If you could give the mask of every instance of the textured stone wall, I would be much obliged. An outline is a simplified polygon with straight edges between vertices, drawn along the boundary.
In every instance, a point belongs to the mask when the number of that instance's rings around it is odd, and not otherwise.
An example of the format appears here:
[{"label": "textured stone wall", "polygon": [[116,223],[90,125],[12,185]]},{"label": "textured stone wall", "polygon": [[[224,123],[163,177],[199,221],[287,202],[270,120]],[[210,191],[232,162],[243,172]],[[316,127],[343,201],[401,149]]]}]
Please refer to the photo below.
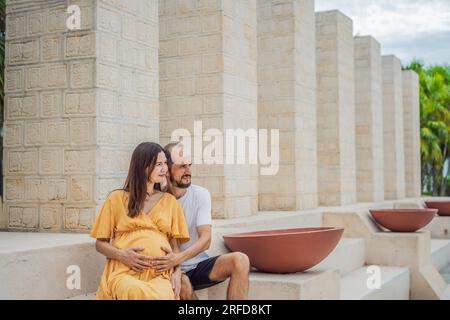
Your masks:
[{"label": "textured stone wall", "polygon": [[276,128],[280,130],[280,169],[278,174],[274,176],[260,176],[259,181],[259,210],[297,210],[316,207],[317,203],[316,108],[315,44],[315,23],[314,0],[294,0],[281,2],[272,0],[258,1],[258,71],[259,77],[258,124],[259,128],[270,129]]},{"label": "textured stone wall", "polygon": [[355,37],[355,74],[356,134],[356,154],[357,198],[358,202],[369,202],[382,201],[384,198],[384,169],[383,146],[383,115],[382,92],[382,72],[380,45],[372,36]]},{"label": "textured stone wall", "polygon": [[[131,151],[140,140],[158,140],[158,71],[157,53],[158,45],[157,3],[143,0],[127,1],[102,1],[98,0],[72,1],[48,1],[9,1],[7,9],[5,137],[4,150],[5,215],[9,229],[49,231],[85,231],[89,229],[99,208],[109,191],[122,185],[128,168]],[[68,17],[66,10],[70,4],[77,4],[81,10],[81,30],[70,31],[65,24]]]},{"label": "textured stone wall", "polygon": [[[298,210],[324,205],[341,205],[357,202],[420,196],[419,114],[417,74],[401,71],[400,61],[392,55],[380,58],[378,42],[370,37],[356,38],[356,48],[352,34],[352,21],[337,10],[314,14],[314,0],[132,0],[22,0],[8,2],[6,22],[6,47],[4,149],[4,209],[0,217],[0,229],[39,231],[88,231],[99,208],[110,191],[123,185],[132,151],[137,143],[144,141],[169,142],[172,130],[184,128],[204,141],[193,152],[197,162],[213,143],[223,138],[223,149],[217,149],[215,156],[223,161],[219,164],[194,164],[193,181],[209,189],[213,199],[213,217],[228,218],[248,216],[260,210]],[[276,176],[258,176],[258,165],[250,165],[248,152],[244,164],[225,164],[226,129],[280,129],[280,168]],[[68,5],[77,4],[81,10],[81,30],[69,30],[66,25]],[[194,131],[194,121],[201,121],[202,127]]]},{"label": "textured stone wall", "polygon": [[[160,0],[160,101],[161,111],[160,134],[162,143],[168,143],[174,129],[185,128],[194,136],[194,121],[201,121],[202,127],[199,135],[212,128],[210,141],[202,141],[200,148],[204,151],[207,146],[217,138],[221,138],[227,129],[257,129],[257,81],[256,0],[233,1],[223,0],[212,1],[180,0],[174,1]],[[197,164],[193,166],[193,181],[207,188],[211,193],[213,202],[212,215],[217,218],[227,218],[251,215],[257,211],[258,173],[256,165],[226,165],[224,154],[218,153],[223,164]],[[200,161],[202,153],[192,147],[194,158]]]},{"label": "textured stone wall", "polygon": [[405,172],[406,194],[407,197],[421,197],[421,167],[420,144],[420,112],[419,89],[419,76],[413,71],[407,70],[402,72],[403,95],[404,135],[405,161]]},{"label": "textured stone wall", "polygon": [[399,59],[392,55],[382,57],[383,99],[383,117],[384,139],[384,166],[385,188],[385,199],[389,200],[394,199],[400,199],[405,197],[405,163],[404,144],[403,121],[403,104],[401,63]]},{"label": "textured stone wall", "polygon": [[338,11],[316,12],[316,29],[317,41],[316,45],[317,73],[317,117],[318,175],[319,205],[342,205],[356,202],[355,131],[354,50],[352,23],[350,19]]},{"label": "textured stone wall", "polygon": [[138,0],[129,1],[119,0],[98,1],[97,18],[97,41],[99,47],[97,53],[97,96],[98,100],[97,135],[97,192],[96,196],[99,201],[103,200],[111,190],[123,185],[127,173],[132,151],[137,144],[144,141],[159,142],[159,75],[158,54],[159,42],[158,1]]}]

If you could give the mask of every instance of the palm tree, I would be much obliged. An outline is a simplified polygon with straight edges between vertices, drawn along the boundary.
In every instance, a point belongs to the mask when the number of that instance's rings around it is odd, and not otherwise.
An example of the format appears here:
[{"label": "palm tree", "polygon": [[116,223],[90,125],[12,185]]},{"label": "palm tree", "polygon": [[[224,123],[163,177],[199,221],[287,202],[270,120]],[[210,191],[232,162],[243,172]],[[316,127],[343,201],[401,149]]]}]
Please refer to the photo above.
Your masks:
[{"label": "palm tree", "polygon": [[421,127],[420,134],[421,139],[420,144],[421,148],[422,168],[422,185],[425,190],[430,192],[435,196],[444,196],[447,192],[447,188],[450,184],[450,176],[444,166],[450,159],[450,66],[434,66],[427,68],[420,62],[416,60],[405,68],[417,71],[420,81],[420,123]]}]

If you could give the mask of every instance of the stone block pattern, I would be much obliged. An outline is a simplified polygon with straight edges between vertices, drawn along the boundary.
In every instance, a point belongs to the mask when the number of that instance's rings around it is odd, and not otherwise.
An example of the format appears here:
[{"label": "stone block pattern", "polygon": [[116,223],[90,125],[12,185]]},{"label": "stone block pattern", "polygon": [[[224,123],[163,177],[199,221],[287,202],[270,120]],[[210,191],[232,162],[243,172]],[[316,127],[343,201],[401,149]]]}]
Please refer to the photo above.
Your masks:
[{"label": "stone block pattern", "polygon": [[[85,0],[71,1],[10,1],[7,6],[6,45],[6,58],[4,171],[6,227],[12,230],[63,231],[89,231],[96,213],[109,191],[122,185],[127,171],[130,154],[137,142],[144,140],[158,141],[158,70],[157,55],[158,47],[157,2],[143,0],[127,1]],[[66,25],[68,5],[77,4],[81,10],[81,30],[69,30]]]},{"label": "stone block pattern", "polygon": [[159,142],[159,77],[158,54],[159,42],[158,1],[135,0],[131,1],[124,1],[103,0],[97,3],[97,18],[96,22],[98,43],[96,83],[98,87],[96,91],[98,120],[96,130],[97,159],[96,192],[97,205],[101,204],[111,190],[122,187],[127,174],[132,152],[138,143],[146,141]]},{"label": "stone block pattern", "polygon": [[[0,217],[0,229],[40,231],[89,231],[99,208],[110,191],[123,185],[132,151],[139,141],[153,141],[167,143],[173,130],[184,128],[200,137],[204,132],[210,136],[193,152],[197,158],[223,136],[227,129],[280,129],[280,170],[276,176],[258,176],[258,165],[219,164],[194,165],[194,182],[208,188],[213,198],[213,215],[216,219],[248,216],[260,210],[295,210],[365,201],[420,196],[419,92],[417,75],[408,71],[402,73],[400,62],[394,55],[380,58],[378,42],[370,37],[357,38],[355,48],[351,20],[336,10],[314,14],[314,0],[51,0],[10,0],[6,8],[6,51],[4,133],[4,209]],[[81,30],[69,30],[66,25],[67,5],[77,4],[81,11]],[[194,131],[194,120],[202,120],[202,129]],[[225,160],[225,153],[218,149],[215,157]]]},{"label": "stone block pattern", "polygon": [[385,189],[385,200],[397,199],[405,198],[405,162],[404,145],[403,116],[402,72],[400,60],[394,56],[391,55],[382,57],[383,99],[383,117],[384,139],[384,167]]},{"label": "stone block pattern", "polygon": [[[211,139],[221,138],[226,129],[256,129],[257,125],[256,24],[256,0],[233,1],[159,0],[160,20],[160,102],[161,109],[160,136],[163,144],[169,142],[173,130],[184,128],[194,136],[194,121],[202,121],[202,129],[198,135],[206,131],[211,134]],[[217,218],[227,218],[251,215],[257,211],[257,165],[195,164],[193,168],[193,181],[209,189],[213,202],[212,215]],[[193,155],[197,160],[210,143],[203,142],[199,149],[193,150]],[[223,151],[216,155],[224,159]]]},{"label": "stone block pattern", "polygon": [[317,207],[317,187],[316,106],[315,47],[315,23],[314,0],[298,0],[284,1],[264,0],[258,2],[258,89],[258,125],[260,129],[280,129],[280,170],[276,176],[259,176],[259,209],[267,211],[278,210],[297,210]]},{"label": "stone block pattern", "polygon": [[316,12],[316,27],[317,91],[317,135],[318,157],[318,178],[319,204],[325,206],[342,205],[356,202],[355,114],[354,89],[354,50],[352,21],[347,17],[338,11]]},{"label": "stone block pattern", "polygon": [[407,70],[402,72],[403,100],[404,139],[405,157],[405,191],[407,197],[421,197],[421,189],[420,136],[420,112],[419,89],[419,76],[413,71]]},{"label": "stone block pattern", "polygon": [[381,70],[382,72],[380,45],[373,37],[355,37],[355,83],[356,127],[356,155],[357,189],[357,198],[358,202],[376,202],[384,200],[384,182],[383,133],[382,77]]}]

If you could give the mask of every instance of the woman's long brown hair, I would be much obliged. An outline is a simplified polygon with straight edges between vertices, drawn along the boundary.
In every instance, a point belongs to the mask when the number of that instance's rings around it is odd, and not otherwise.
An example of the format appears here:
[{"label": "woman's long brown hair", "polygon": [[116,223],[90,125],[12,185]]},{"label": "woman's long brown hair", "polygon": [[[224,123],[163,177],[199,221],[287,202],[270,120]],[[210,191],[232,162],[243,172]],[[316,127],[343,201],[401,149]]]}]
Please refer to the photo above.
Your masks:
[{"label": "woman's long brown hair", "polygon": [[[144,202],[147,195],[147,183],[155,166],[159,152],[166,152],[159,144],[150,142],[145,142],[138,145],[133,152],[128,173],[123,189],[129,193],[128,202],[128,216],[132,218],[138,216],[143,207]],[[160,183],[154,185],[154,189],[161,190]]]}]

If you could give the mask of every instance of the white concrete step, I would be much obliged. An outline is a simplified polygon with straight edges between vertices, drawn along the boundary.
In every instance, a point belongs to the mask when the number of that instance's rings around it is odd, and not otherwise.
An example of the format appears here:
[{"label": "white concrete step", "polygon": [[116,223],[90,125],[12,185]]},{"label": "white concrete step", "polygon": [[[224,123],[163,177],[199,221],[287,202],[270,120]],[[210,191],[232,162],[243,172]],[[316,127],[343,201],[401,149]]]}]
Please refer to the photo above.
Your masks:
[{"label": "white concrete step", "polygon": [[439,272],[445,281],[448,285],[448,291],[447,295],[450,300],[450,240],[444,239],[432,239],[431,242],[432,260],[433,264]]},{"label": "white concrete step", "polygon": [[440,273],[442,277],[443,277],[445,281],[448,285],[449,287],[450,285],[450,265],[448,265],[448,266],[440,270]]},{"label": "white concrete step", "polygon": [[365,265],[365,240],[356,238],[342,238],[337,246],[331,254],[319,264],[310,270],[314,271],[318,270],[337,269],[339,272],[341,277]]},{"label": "white concrete step", "polygon": [[[97,289],[106,258],[96,252],[93,239],[86,234],[38,233],[16,232],[0,232],[0,299],[63,299],[93,292]],[[71,288],[70,281],[79,272],[80,278],[80,288]]]},{"label": "white concrete step", "polygon": [[340,300],[409,300],[410,282],[410,277],[408,268],[394,267],[388,267],[380,266],[380,289],[370,289],[367,284],[369,277],[373,276],[373,273],[368,273],[366,267],[359,268],[343,277],[340,282]]},{"label": "white concrete step", "polygon": [[[278,274],[271,274],[255,272],[251,272],[249,281],[250,285],[249,290],[249,299],[256,300],[311,300],[309,299],[335,300],[339,298],[339,273],[335,270],[329,270],[325,271],[319,271],[284,275]],[[226,299],[226,293],[228,281],[210,288],[195,292],[200,300],[221,300]],[[67,299],[68,300],[95,300],[95,293],[89,293]]]},{"label": "white concrete step", "polygon": [[[325,271],[320,271],[292,274],[271,274],[255,272],[250,272],[250,278],[249,299],[260,300],[293,300],[324,299],[338,299],[339,295],[339,273],[335,270],[327,270]],[[196,293],[200,300],[219,300],[226,299],[226,293],[228,281],[210,288],[198,291]],[[70,298],[66,300],[95,300],[95,293],[91,293]]]},{"label": "white concrete step", "polygon": [[[442,296],[441,300],[445,300],[450,301],[450,284],[448,284]],[[450,282],[448,282],[446,283],[450,283]]]},{"label": "white concrete step", "polygon": [[245,217],[229,219],[213,219],[213,228],[244,228],[265,229],[295,228],[310,227],[320,227],[322,224],[322,210],[318,208],[316,209],[297,211],[259,211],[256,215]]},{"label": "white concrete step", "polygon": [[[335,300],[339,298],[339,272],[336,270],[327,270],[325,271],[311,271],[303,273],[289,274],[274,274],[254,272],[250,272],[249,283],[249,300]],[[210,288],[198,291],[197,294],[199,299],[218,300],[226,299],[226,292],[228,281]]]},{"label": "white concrete step", "polygon": [[[339,290],[336,284],[340,277],[363,266],[365,262],[365,241],[362,239],[356,239],[342,238],[340,242],[333,252],[327,258],[314,268],[304,273],[290,274],[271,274],[267,273],[251,272],[250,277],[250,282],[249,299],[253,299],[257,300],[262,299],[288,300],[305,299],[339,299]],[[224,246],[222,236],[227,233],[235,233],[256,230],[259,228],[246,226],[242,228],[215,228],[213,232],[213,239],[211,247],[207,252],[211,255],[222,254],[228,252],[227,248]],[[226,298],[226,290],[228,281],[214,287],[197,292],[200,299],[220,300]],[[300,225],[299,227],[308,227]],[[328,277],[328,281],[324,280]]]},{"label": "white concrete step", "polygon": [[424,228],[425,230],[429,230],[432,238],[441,239],[450,239],[450,217],[448,216],[437,216],[425,227]]},{"label": "white concrete step", "polygon": [[[281,300],[310,299],[338,299],[337,294],[339,294],[341,300],[409,300],[409,273],[407,268],[403,268],[381,267],[382,281],[380,290],[369,290],[365,284],[368,276],[365,268],[360,268],[347,276],[340,279],[340,292],[336,293],[339,289],[335,286],[335,282],[338,278],[336,272],[329,273],[303,273],[287,275],[279,275],[259,273],[251,273],[249,298],[257,300],[260,299]],[[214,287],[196,292],[200,300],[218,300],[225,299],[228,281]],[[95,293],[70,298],[69,300],[95,300]],[[323,287],[317,287],[315,291],[311,285],[318,286],[322,283]],[[448,288],[450,299],[450,284]],[[324,283],[327,277],[328,281]]]},{"label": "white concrete step", "polygon": [[431,239],[431,253],[433,265],[435,266],[438,271],[440,271],[447,267],[450,267],[450,240],[444,239]]}]

